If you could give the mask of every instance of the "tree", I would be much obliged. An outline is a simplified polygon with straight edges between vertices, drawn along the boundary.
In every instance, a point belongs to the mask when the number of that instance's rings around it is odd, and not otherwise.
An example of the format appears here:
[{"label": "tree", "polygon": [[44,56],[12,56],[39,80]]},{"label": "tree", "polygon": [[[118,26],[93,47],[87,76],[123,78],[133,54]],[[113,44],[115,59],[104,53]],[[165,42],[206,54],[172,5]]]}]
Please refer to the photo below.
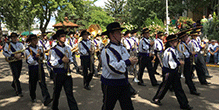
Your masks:
[{"label": "tree", "polygon": [[[30,7],[28,3],[30,1],[26,0],[2,0],[0,1],[1,7],[0,11],[1,15],[0,19],[6,24],[6,26],[8,29],[20,32],[26,29],[28,29],[29,24],[33,24],[34,18],[34,16],[28,16],[33,14],[29,11],[28,13],[29,7]],[[29,23],[28,22],[29,20]]]},{"label": "tree", "polygon": [[46,0],[40,1],[42,0],[32,0],[32,2],[33,6],[32,4],[34,10],[31,10],[35,12],[36,18],[38,18],[40,22],[40,29],[42,33],[44,33],[49,23],[52,16],[54,16],[59,20],[60,20],[59,16],[54,14],[56,11],[61,12],[64,10],[70,9],[72,13],[73,11],[74,13],[75,7],[71,4],[75,1],[73,0]]},{"label": "tree", "polygon": [[105,2],[105,7],[106,7],[105,9],[108,14],[116,19],[116,21],[120,22],[120,23],[124,22],[123,17],[124,17],[125,9],[126,1],[124,0],[107,0],[109,1]]}]

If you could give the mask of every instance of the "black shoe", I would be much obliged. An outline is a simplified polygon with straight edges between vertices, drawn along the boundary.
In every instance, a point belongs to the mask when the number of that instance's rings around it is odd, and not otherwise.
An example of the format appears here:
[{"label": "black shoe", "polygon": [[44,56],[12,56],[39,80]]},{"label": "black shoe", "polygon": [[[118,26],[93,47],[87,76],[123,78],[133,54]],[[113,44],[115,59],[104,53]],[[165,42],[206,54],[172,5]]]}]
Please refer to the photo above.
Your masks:
[{"label": "black shoe", "polygon": [[31,102],[34,103],[36,102],[36,99],[31,99]]},{"label": "black shoe", "polygon": [[48,106],[52,101],[52,99],[48,99],[44,102],[44,106]]},{"label": "black shoe", "polygon": [[92,89],[88,86],[84,86],[84,87],[86,90],[90,90]]},{"label": "black shoe", "polygon": [[138,85],[142,86],[146,86],[144,83],[138,82]]},{"label": "black shoe", "polygon": [[159,86],[159,83],[155,83],[157,84],[152,84],[152,86]]},{"label": "black shoe", "polygon": [[190,94],[200,96],[200,95],[201,94],[196,91],[192,91],[194,92],[190,92]]},{"label": "black shoe", "polygon": [[180,107],[180,109],[187,110],[192,110],[194,108],[192,107],[188,106],[190,107]]},{"label": "black shoe", "polygon": [[204,82],[206,83],[201,83],[201,85],[207,85],[212,84],[208,82]]},{"label": "black shoe", "polygon": [[156,100],[152,100],[151,103],[153,103],[157,105],[161,106],[162,104],[159,99],[154,99]]},{"label": "black shoe", "polygon": [[214,77],[212,76],[208,76],[210,75],[204,77],[208,78],[206,79]]},{"label": "black shoe", "polygon": [[23,97],[23,94],[21,93],[15,93],[18,95],[16,96]]},{"label": "black shoe", "polygon": [[156,72],[155,73],[156,75],[160,75],[160,73]]}]

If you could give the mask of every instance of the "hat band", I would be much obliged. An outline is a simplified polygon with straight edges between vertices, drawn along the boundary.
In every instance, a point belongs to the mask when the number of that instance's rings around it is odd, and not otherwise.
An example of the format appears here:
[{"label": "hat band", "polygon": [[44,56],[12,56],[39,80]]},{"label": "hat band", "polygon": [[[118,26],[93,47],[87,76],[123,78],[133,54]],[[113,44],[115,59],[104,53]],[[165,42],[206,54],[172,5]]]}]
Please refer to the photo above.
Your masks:
[{"label": "hat band", "polygon": [[177,39],[177,37],[173,38],[166,41],[172,41]]},{"label": "hat band", "polygon": [[118,27],[116,28],[112,28],[112,30],[117,30],[122,28]]}]

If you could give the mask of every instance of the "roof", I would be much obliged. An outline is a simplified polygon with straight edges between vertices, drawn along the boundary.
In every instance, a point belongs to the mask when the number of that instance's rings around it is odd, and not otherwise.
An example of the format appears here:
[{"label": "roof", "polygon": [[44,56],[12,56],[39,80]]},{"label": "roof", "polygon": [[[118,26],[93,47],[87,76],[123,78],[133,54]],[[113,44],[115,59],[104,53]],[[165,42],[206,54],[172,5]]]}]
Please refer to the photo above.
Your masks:
[{"label": "roof", "polygon": [[78,27],[80,26],[76,24],[69,21],[67,17],[63,18],[65,19],[62,24],[62,22],[56,23],[58,24],[53,25],[53,27],[64,27],[62,26],[71,27]]}]

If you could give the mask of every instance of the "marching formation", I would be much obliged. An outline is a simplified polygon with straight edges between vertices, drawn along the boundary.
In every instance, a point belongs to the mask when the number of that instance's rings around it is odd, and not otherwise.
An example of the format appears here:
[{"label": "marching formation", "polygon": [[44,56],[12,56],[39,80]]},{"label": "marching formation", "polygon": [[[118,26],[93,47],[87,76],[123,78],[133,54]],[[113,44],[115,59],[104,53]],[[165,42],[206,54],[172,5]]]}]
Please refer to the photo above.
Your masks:
[{"label": "marching formation", "polygon": [[[132,110],[134,109],[131,98],[138,93],[128,81],[128,75],[134,75],[133,82],[136,82],[140,86],[146,86],[143,77],[145,67],[147,68],[152,87],[159,87],[151,102],[158,105],[162,105],[161,101],[164,97],[168,90],[175,92],[176,97],[181,109],[190,110],[194,107],[190,106],[181,84],[180,78],[184,77],[191,94],[194,95],[199,96],[200,94],[197,90],[192,80],[194,77],[194,70],[196,70],[198,79],[201,85],[208,85],[210,84],[206,79],[211,77],[206,66],[210,59],[211,54],[215,56],[214,63],[217,63],[218,59],[215,55],[218,50],[218,46],[213,39],[211,46],[207,47],[207,43],[204,39],[203,42],[200,37],[201,33],[201,26],[199,26],[166,36],[164,32],[156,32],[156,37],[150,35],[151,30],[147,28],[142,29],[139,33],[136,29],[132,30],[128,30],[122,35],[122,31],[126,28],[122,28],[118,22],[112,22],[106,27],[106,31],[98,34],[91,31],[92,29],[83,30],[79,33],[77,33],[60,29],[49,40],[46,34],[39,36],[32,34],[26,39],[25,43],[18,42],[17,38],[19,36],[16,32],[7,37],[11,40],[4,44],[3,53],[9,63],[13,77],[13,81],[11,85],[18,96],[23,97],[22,90],[19,79],[21,73],[22,63],[22,59],[25,58],[28,65],[29,81],[29,89],[30,97],[33,103],[36,101],[36,90],[37,82],[39,83],[42,93],[44,105],[47,106],[52,102],[52,110],[58,110],[59,97],[63,86],[66,94],[68,105],[70,110],[78,110],[78,106],[73,94],[73,84],[71,74],[72,70],[75,69],[77,74],[83,75],[83,80],[82,84],[84,89],[91,90],[90,84],[93,76],[98,77],[101,70],[101,87],[103,95],[103,101],[102,110],[113,110],[118,99],[122,110]],[[54,82],[53,96],[49,94],[45,80],[44,65],[48,69],[49,75]],[[163,78],[162,83],[159,84],[155,76],[160,74]],[[80,55],[81,67],[76,60],[76,55]],[[162,69],[162,73],[158,73],[157,69],[159,65]],[[205,53],[208,56],[205,63],[204,57]],[[75,68],[69,68],[72,63]]]}]

